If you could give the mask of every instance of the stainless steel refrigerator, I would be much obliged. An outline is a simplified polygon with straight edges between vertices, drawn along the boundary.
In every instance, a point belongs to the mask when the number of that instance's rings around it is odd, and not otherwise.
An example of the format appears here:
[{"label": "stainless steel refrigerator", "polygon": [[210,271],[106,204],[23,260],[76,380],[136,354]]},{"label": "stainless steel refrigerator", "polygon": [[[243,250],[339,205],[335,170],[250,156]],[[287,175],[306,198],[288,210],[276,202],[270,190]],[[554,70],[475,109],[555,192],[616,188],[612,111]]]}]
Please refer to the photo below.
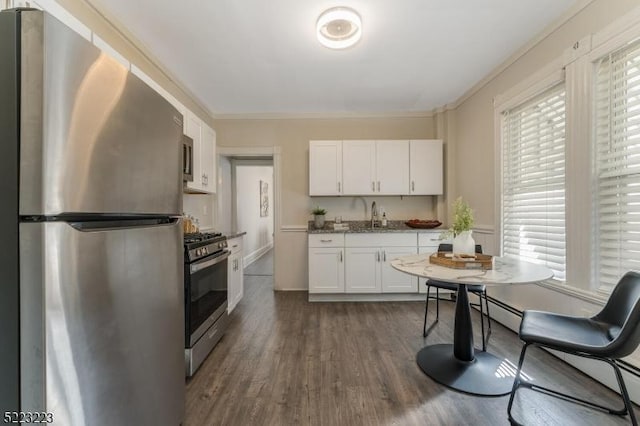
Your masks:
[{"label": "stainless steel refrigerator", "polygon": [[179,425],[184,417],[184,307],[182,233],[178,217],[182,208],[181,144],[182,115],[128,70],[48,14],[34,10],[9,10],[0,13],[0,416],[8,412],[50,413],[56,425]]}]

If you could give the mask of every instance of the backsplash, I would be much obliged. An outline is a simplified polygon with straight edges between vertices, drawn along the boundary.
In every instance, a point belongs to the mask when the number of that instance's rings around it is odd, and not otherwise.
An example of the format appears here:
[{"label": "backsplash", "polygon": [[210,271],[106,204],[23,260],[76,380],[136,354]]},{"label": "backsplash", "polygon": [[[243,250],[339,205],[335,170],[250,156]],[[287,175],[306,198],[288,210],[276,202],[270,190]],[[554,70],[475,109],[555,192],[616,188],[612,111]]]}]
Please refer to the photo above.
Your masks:
[{"label": "backsplash", "polygon": [[355,197],[343,196],[341,197],[310,197],[309,214],[311,218],[311,211],[314,207],[318,206],[327,210],[326,219],[331,221],[337,216],[342,216],[342,220],[346,221],[353,220],[369,220],[371,217],[371,205],[375,200],[380,218],[385,211],[388,220],[403,220],[415,218],[424,220],[429,219],[438,219],[435,207],[434,196],[379,196]]},{"label": "backsplash", "polygon": [[185,193],[183,197],[183,212],[197,219],[198,220],[201,231],[213,229],[214,225],[214,218],[215,194],[191,194]]}]

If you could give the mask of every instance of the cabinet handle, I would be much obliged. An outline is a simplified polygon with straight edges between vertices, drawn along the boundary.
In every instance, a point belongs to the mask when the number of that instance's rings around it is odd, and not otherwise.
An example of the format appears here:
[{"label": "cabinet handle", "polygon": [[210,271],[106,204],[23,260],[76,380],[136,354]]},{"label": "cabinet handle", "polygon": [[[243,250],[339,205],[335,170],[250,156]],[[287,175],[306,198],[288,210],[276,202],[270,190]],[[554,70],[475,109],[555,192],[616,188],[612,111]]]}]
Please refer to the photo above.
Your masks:
[{"label": "cabinet handle", "polygon": [[376,192],[375,191],[375,182],[372,182],[372,191]]},{"label": "cabinet handle", "polygon": [[237,246],[239,245],[235,244],[231,246],[233,247],[231,248],[234,248],[239,247]]},{"label": "cabinet handle", "polygon": [[415,191],[415,181],[412,181],[411,186],[411,190],[414,191]]},{"label": "cabinet handle", "polygon": [[341,183],[339,182],[337,183],[338,189],[338,193],[342,192],[341,191]]},{"label": "cabinet handle", "polygon": [[380,251],[376,252],[376,261],[379,262],[380,262],[380,252],[378,252]]},{"label": "cabinet handle", "polygon": [[324,243],[332,242],[332,239],[321,239],[320,241]]},{"label": "cabinet handle", "polygon": [[383,251],[383,261],[386,262],[386,251]]},{"label": "cabinet handle", "polygon": [[380,191],[380,181],[378,181],[377,184],[377,189],[379,193]]},{"label": "cabinet handle", "polygon": [[341,249],[340,254],[340,255],[339,259],[340,257],[340,261],[342,264],[343,260],[343,253]]}]

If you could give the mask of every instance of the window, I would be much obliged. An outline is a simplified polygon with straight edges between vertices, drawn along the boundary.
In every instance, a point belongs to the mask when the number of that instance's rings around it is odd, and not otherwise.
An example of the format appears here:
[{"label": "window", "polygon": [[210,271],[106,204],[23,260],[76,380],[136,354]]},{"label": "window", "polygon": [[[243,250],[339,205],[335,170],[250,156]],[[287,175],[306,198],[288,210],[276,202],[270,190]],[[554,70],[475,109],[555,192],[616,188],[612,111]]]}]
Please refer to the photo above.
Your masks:
[{"label": "window", "polygon": [[606,289],[614,286],[622,275],[629,270],[640,270],[640,40],[602,57],[596,64],[595,72],[594,103],[595,180],[596,178],[595,215],[596,238],[594,253],[595,276],[600,286]]},{"label": "window", "polygon": [[565,87],[563,83],[551,87],[535,97],[502,113],[502,244],[503,254],[517,256],[526,260],[545,265],[554,271],[555,279],[564,281],[566,265],[565,210]]}]

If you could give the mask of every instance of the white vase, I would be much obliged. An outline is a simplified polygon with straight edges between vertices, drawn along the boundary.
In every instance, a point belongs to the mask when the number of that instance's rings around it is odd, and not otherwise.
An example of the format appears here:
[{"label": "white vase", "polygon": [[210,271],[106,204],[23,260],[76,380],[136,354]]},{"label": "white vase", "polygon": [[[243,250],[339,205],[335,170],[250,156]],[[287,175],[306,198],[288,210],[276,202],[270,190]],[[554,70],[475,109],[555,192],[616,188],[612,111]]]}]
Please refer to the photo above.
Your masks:
[{"label": "white vase", "polygon": [[458,254],[466,254],[475,255],[475,242],[472,236],[472,230],[460,232],[453,240],[453,253]]},{"label": "white vase", "polygon": [[317,229],[323,228],[325,223],[325,215],[314,215],[314,227]]}]

